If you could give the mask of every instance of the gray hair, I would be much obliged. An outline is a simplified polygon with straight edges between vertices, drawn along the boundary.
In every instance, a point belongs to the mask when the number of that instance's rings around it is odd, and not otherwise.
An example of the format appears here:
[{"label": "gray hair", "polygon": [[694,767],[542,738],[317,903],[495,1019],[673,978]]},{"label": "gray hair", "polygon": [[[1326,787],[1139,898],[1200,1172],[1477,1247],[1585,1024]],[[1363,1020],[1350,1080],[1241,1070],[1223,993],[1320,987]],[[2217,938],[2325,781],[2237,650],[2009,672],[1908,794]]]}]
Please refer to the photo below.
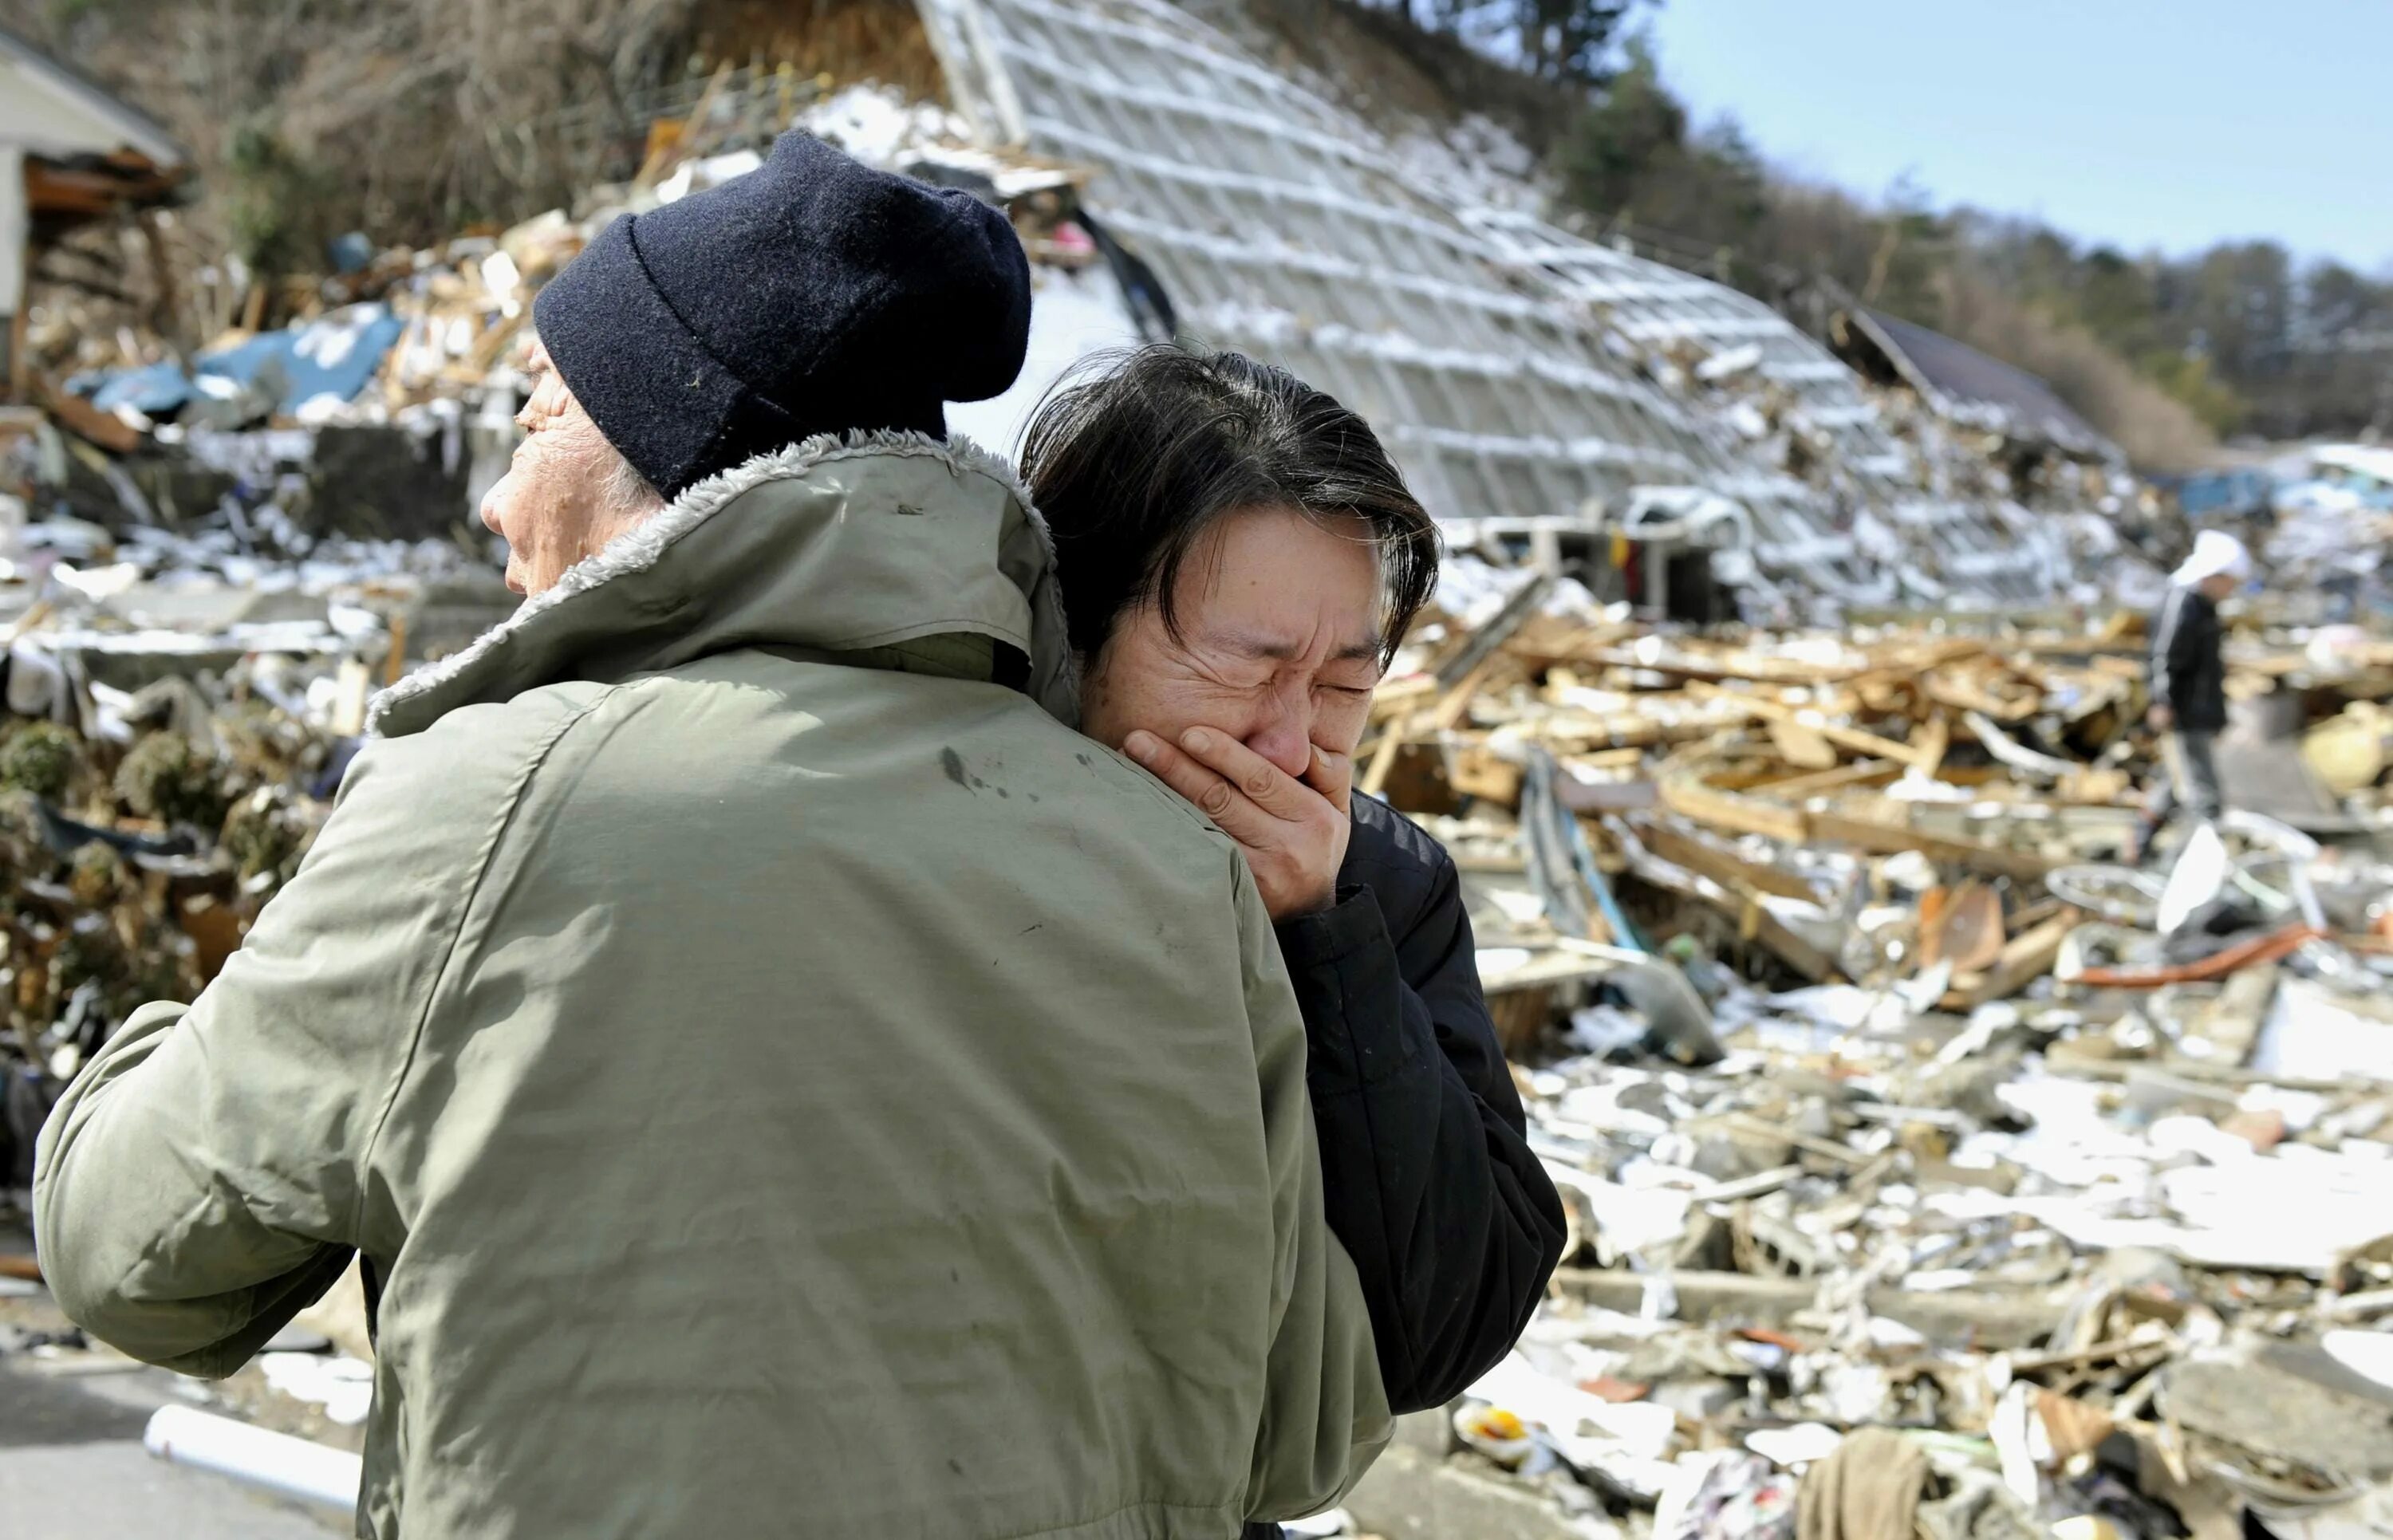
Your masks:
[{"label": "gray hair", "polygon": [[605,445],[609,463],[599,481],[599,497],[610,515],[626,526],[641,522],[662,510],[668,500],[610,443]]}]

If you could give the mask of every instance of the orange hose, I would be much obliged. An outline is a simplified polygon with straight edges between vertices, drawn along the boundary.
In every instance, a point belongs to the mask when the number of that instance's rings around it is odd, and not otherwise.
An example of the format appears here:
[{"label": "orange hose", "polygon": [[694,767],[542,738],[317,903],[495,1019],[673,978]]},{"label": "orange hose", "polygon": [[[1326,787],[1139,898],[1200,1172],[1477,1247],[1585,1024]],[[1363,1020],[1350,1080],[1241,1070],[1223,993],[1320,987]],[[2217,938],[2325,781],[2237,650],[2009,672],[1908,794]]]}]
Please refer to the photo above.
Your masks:
[{"label": "orange hose", "polygon": [[2080,974],[2076,982],[2097,986],[2136,989],[2216,979],[2248,967],[2282,959],[2311,940],[2323,938],[2327,933],[2297,922],[2276,932],[2244,941],[2197,961],[2151,970],[2088,969]]}]

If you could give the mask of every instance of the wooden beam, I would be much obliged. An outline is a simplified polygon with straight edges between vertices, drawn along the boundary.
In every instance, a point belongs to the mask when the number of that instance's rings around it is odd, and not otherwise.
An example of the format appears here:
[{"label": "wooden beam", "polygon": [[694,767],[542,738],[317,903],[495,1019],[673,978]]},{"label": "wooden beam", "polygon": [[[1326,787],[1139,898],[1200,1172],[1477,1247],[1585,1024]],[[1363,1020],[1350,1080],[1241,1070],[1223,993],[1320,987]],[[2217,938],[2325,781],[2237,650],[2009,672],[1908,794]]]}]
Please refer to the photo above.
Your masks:
[{"label": "wooden beam", "polygon": [[2049,972],[2066,938],[2081,920],[2079,911],[2070,908],[2007,943],[1994,965],[1981,975],[1960,975],[1940,1003],[1947,1011],[1964,1011],[2013,996],[2033,980]]},{"label": "wooden beam", "polygon": [[1781,756],[1790,764],[1800,770],[1814,772],[1834,768],[1839,763],[1839,755],[1826,737],[1811,726],[1793,719],[1772,718],[1766,722],[1768,735]]},{"label": "wooden beam", "polygon": [[2039,881],[2060,862],[2043,855],[1931,834],[1905,826],[1828,813],[1806,814],[1808,836],[1815,840],[1845,843],[1880,855],[1912,851],[1979,871],[2031,881]]},{"label": "wooden beam", "polygon": [[1660,783],[1661,802],[1672,810],[1703,824],[1740,833],[1757,834],[1788,843],[1802,843],[1811,833],[1805,813],[1781,804],[1714,790],[1690,775],[1664,777]]},{"label": "wooden beam", "polygon": [[1942,759],[1944,745],[1926,741],[1915,746],[1849,727],[1801,722],[1799,711],[1778,702],[1692,682],[1685,692],[1697,698],[1720,700],[1767,722],[1790,722],[1812,731],[1829,742],[1862,754],[1917,767],[1931,774]]},{"label": "wooden beam", "polygon": [[1761,946],[1811,984],[1835,982],[1843,976],[1838,959],[1812,945],[1771,913],[1754,894],[1719,897],[1697,889],[1692,896],[1735,923],[1740,938]]},{"label": "wooden beam", "polygon": [[1430,701],[1438,693],[1433,678],[1425,673],[1415,673],[1398,679],[1382,682],[1375,691],[1371,699],[1370,719],[1375,723],[1393,717],[1405,716]]},{"label": "wooden beam", "polygon": [[47,411],[56,422],[80,437],[119,455],[133,452],[144,440],[145,435],[123,420],[64,390],[46,376],[32,376],[27,390]]},{"label": "wooden beam", "polygon": [[31,392],[31,367],[29,332],[31,274],[29,262],[20,287],[19,301],[14,314],[7,319],[8,329],[7,352],[7,399],[19,402],[28,401]]},{"label": "wooden beam", "polygon": [[1774,799],[1798,803],[1814,796],[1840,790],[1872,788],[1889,784],[1902,777],[1904,767],[1883,760],[1864,759],[1832,769],[1757,784],[1751,790]]},{"label": "wooden beam", "polygon": [[1911,763],[1925,776],[1935,777],[1950,747],[1951,731],[1949,721],[1941,712],[1930,716],[1919,734],[1917,742],[1912,746],[1918,757]]},{"label": "wooden beam", "polygon": [[1368,795],[1376,797],[1382,792],[1393,771],[1399,752],[1407,738],[1401,723],[1393,724],[1384,734],[1367,765],[1359,789]]},{"label": "wooden beam", "polygon": [[[31,361],[29,355],[29,319],[31,310],[33,261],[32,235],[33,213],[30,193],[31,165],[28,162],[20,175],[25,179],[20,184],[26,201],[20,246],[15,252],[0,249],[0,262],[15,262],[17,299],[12,313],[4,319],[8,330],[6,345],[6,378],[0,380],[7,400],[22,403],[30,398]],[[11,199],[19,195],[20,189],[8,189]]]},{"label": "wooden beam", "polygon": [[1621,712],[1600,717],[1563,718],[1545,724],[1538,736],[1558,752],[1577,745],[1635,750],[1697,739],[1711,732],[1717,724],[1691,722],[1667,724],[1634,712]]},{"label": "wooden beam", "polygon": [[1707,878],[1734,893],[1744,889],[1816,903],[1818,895],[1800,877],[1776,867],[1752,862],[1660,822],[1642,820],[1635,826],[1638,837],[1664,859]]},{"label": "wooden beam", "polygon": [[1471,701],[1484,686],[1498,661],[1497,656],[1491,653],[1475,666],[1439,700],[1431,714],[1431,724],[1434,730],[1441,733],[1454,728],[1466,713]]},{"label": "wooden beam", "polygon": [[1710,661],[1682,657],[1644,660],[1631,648],[1590,648],[1579,654],[1579,660],[1682,680],[1715,685],[1737,680],[1798,686],[1839,684],[1858,676],[1856,670],[1837,668],[1817,668],[1748,659]]}]

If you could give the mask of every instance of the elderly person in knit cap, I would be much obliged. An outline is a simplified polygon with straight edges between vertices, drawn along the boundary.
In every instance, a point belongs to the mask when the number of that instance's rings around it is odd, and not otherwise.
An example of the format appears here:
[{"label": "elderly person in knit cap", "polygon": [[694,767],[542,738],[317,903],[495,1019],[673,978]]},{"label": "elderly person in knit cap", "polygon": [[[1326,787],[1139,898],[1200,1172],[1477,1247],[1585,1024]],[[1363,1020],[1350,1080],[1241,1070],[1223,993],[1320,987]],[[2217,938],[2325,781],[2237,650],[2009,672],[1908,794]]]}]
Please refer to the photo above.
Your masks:
[{"label": "elderly person in knit cap", "polygon": [[2152,622],[2150,672],[2150,721],[2163,735],[2164,767],[2127,855],[2138,865],[2151,853],[2155,835],[2179,807],[2202,821],[2216,820],[2224,807],[2215,757],[2215,738],[2227,725],[2221,625],[2216,608],[2253,571],[2248,551],[2232,536],[2217,530],[2203,530],[2185,562],[2172,574],[2169,591]]},{"label": "elderly person in knit cap", "polygon": [[379,1335],[359,1533],[371,1536],[1219,1536],[1335,1501],[1388,1433],[1384,1396],[1354,1270],[1326,1227],[1300,1017],[1253,878],[1231,841],[1126,762],[1057,723],[1070,690],[1046,536],[1004,465],[943,436],[942,402],[1003,391],[1024,356],[1027,262],[1002,215],[790,137],[757,174],[610,227],[539,299],[543,368],[514,466],[486,504],[526,605],[462,654],[391,690],[312,855],[196,1003],[145,1007],[73,1083],[42,1136],[36,1205],[42,1263],[70,1315],[134,1356],[203,1376],[229,1374],[361,1253]]}]

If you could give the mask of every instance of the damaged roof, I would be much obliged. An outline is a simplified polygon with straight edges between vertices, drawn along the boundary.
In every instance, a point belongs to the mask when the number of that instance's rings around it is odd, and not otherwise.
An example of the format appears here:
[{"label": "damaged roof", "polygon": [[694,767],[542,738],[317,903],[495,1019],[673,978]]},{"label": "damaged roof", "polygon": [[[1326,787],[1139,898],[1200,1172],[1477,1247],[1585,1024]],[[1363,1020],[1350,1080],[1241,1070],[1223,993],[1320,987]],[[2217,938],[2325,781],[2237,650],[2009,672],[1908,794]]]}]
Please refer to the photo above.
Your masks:
[{"label": "damaged roof", "polygon": [[2123,462],[2124,452],[2065,403],[2045,381],[1939,333],[1876,310],[1861,308],[1840,318],[1839,332],[1848,349],[1871,356],[1864,359],[1908,384],[1944,416],[1991,428],[2023,442],[2045,444],[2074,457]]},{"label": "damaged roof", "polygon": [[1538,193],[1524,181],[1497,194],[1442,174],[1332,100],[1333,93],[1164,0],[918,0],[955,103],[983,143],[1088,166],[1084,208],[1150,266],[1173,302],[1182,335],[1275,361],[1342,399],[1378,428],[1425,505],[1460,541],[1527,529],[1626,529],[1638,540],[1694,540],[1734,554],[1720,575],[1741,591],[1774,590],[1778,607],[1935,606],[1958,596],[2008,605],[2046,603],[2073,581],[2064,532],[1955,459],[1933,431],[1890,425],[1857,374],[1763,303],[1722,285],[1583,239],[1495,202],[1534,206]]},{"label": "damaged roof", "polygon": [[163,125],[22,37],[0,26],[0,145],[20,146],[28,155],[63,163],[111,159],[130,150],[162,170],[190,166],[191,155]]},{"label": "damaged roof", "polygon": [[1094,213],[1161,272],[1188,335],[1270,358],[1337,395],[1380,427],[1432,512],[1443,519],[1579,519],[1589,504],[1622,504],[1637,484],[1700,484],[1756,491],[1680,409],[1613,360],[1559,296],[1510,282],[1487,262],[1486,242],[1403,177],[1369,130],[1194,20],[1158,3],[1052,4],[1050,0],[929,0],[924,8],[968,115],[996,137],[1103,168],[1086,199]]}]

